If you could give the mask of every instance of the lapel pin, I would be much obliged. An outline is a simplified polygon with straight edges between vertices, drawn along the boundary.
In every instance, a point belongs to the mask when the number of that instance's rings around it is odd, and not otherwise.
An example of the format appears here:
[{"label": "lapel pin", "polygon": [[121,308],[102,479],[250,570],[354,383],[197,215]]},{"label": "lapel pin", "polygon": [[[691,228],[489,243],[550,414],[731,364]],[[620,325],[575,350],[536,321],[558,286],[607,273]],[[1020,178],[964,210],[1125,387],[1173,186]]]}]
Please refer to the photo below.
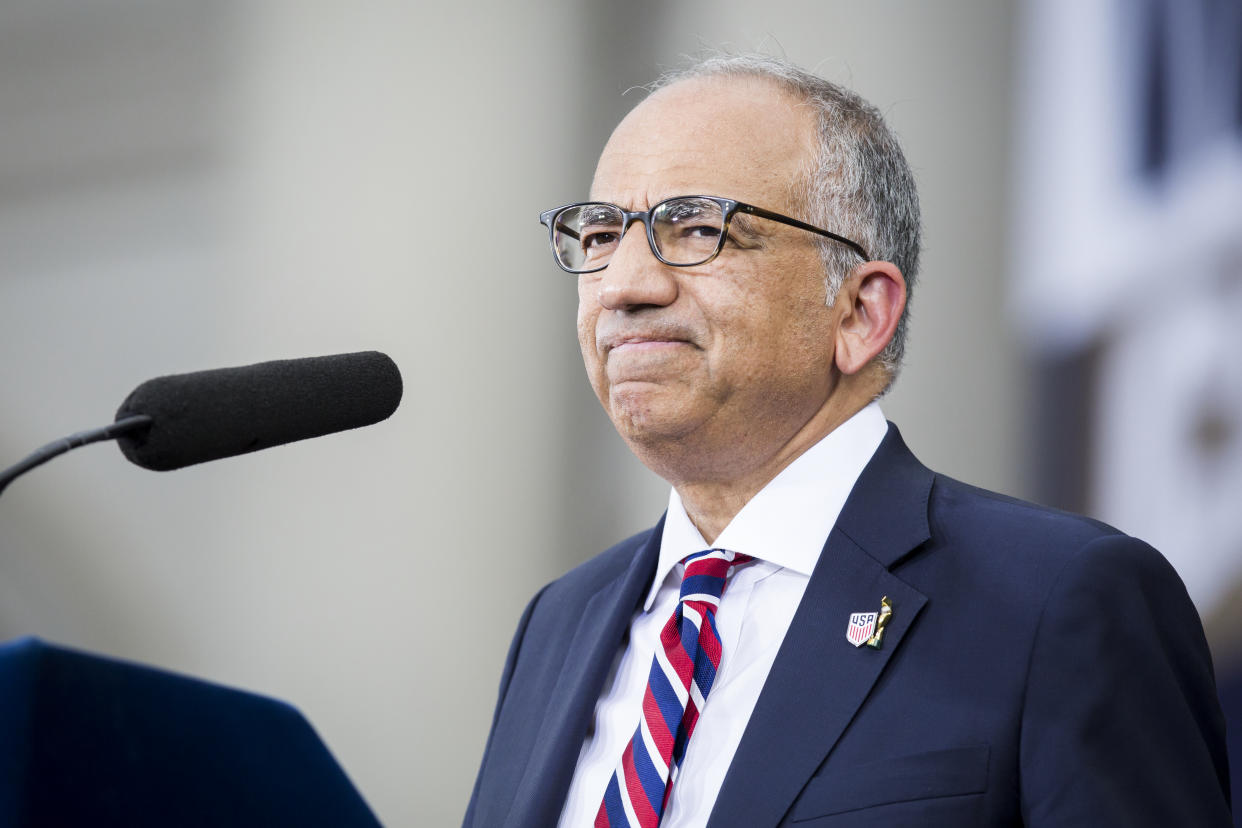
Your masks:
[{"label": "lapel pin", "polygon": [[885,629],[890,620],[892,613],[892,607],[887,596],[883,596],[881,600],[881,608],[876,622],[874,634],[865,642],[868,646],[876,649],[880,648]]},{"label": "lapel pin", "polygon": [[876,649],[880,648],[884,631],[892,615],[892,605],[885,595],[881,600],[881,608],[879,612],[859,612],[851,614],[847,627],[846,639],[855,647],[860,647],[865,644]]}]

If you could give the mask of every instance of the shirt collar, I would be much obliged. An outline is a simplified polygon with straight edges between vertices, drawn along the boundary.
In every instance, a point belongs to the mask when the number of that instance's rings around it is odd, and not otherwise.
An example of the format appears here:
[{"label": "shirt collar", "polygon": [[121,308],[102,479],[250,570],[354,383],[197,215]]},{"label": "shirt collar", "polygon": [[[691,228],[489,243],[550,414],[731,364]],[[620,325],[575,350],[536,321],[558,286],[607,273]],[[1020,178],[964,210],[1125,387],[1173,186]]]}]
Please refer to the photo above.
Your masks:
[{"label": "shirt collar", "polygon": [[[872,402],[799,456],[758,492],[739,512],[717,538],[714,547],[743,553],[809,577],[850,491],[887,432],[887,424],[877,402]],[[662,536],[659,562],[643,608],[650,611],[659,587],[684,557],[709,547],[689,518],[676,490],[672,488]]]}]

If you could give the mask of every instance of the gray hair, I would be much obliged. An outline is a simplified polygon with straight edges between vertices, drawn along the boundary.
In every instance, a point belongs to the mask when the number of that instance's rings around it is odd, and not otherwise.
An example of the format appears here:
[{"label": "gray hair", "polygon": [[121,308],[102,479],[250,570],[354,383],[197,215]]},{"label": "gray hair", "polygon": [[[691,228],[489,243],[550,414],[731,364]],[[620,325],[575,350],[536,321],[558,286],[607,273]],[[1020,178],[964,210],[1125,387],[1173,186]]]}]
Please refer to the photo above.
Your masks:
[{"label": "gray hair", "polygon": [[[898,142],[876,108],[856,94],[779,59],[762,55],[717,55],[663,75],[651,87],[652,92],[687,79],[721,77],[751,77],[766,79],[813,108],[818,116],[818,146],[801,180],[793,183],[795,197],[805,205],[808,221],[859,242],[873,259],[890,261],[900,269],[907,283],[907,303],[891,341],[878,357],[892,385],[904,356],[911,296],[917,276],[920,247],[920,211],[914,178]],[[827,303],[832,304],[845,278],[857,261],[856,251],[826,238],[817,238],[826,274]]]}]

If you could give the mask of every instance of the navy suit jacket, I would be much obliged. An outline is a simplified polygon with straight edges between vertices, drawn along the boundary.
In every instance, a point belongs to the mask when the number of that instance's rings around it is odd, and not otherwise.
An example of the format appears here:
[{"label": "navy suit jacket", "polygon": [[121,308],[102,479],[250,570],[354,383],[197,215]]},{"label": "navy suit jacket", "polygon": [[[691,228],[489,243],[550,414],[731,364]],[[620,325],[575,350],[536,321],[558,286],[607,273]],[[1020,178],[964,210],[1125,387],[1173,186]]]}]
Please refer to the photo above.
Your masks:
[{"label": "navy suit jacket", "polygon": [[[1103,524],[986,492],[933,473],[916,461],[892,427],[860,477],[829,537],[732,761],[708,824],[712,828],[903,826],[1127,826],[1230,826],[1223,720],[1201,623],[1178,576],[1156,550]],[[503,671],[493,725],[466,817],[467,828],[555,826],[604,682],[654,574],[663,524],[615,546],[542,589],[522,617]],[[884,595],[894,609],[880,649],[853,647],[844,635],[851,612],[877,610]]]}]

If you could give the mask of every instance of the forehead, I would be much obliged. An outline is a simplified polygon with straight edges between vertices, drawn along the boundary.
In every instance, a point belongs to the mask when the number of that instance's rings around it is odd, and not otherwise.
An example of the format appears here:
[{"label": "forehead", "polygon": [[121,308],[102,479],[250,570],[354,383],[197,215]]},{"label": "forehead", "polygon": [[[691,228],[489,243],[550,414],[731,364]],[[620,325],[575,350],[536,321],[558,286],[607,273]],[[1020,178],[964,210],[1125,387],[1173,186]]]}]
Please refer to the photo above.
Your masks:
[{"label": "forehead", "polygon": [[629,209],[644,208],[675,195],[702,194],[729,197],[772,209],[791,208],[791,188],[813,151],[816,121],[807,106],[766,79],[722,77],[685,80],[661,89],[630,112],[617,127],[600,156],[590,197],[616,203]]}]

